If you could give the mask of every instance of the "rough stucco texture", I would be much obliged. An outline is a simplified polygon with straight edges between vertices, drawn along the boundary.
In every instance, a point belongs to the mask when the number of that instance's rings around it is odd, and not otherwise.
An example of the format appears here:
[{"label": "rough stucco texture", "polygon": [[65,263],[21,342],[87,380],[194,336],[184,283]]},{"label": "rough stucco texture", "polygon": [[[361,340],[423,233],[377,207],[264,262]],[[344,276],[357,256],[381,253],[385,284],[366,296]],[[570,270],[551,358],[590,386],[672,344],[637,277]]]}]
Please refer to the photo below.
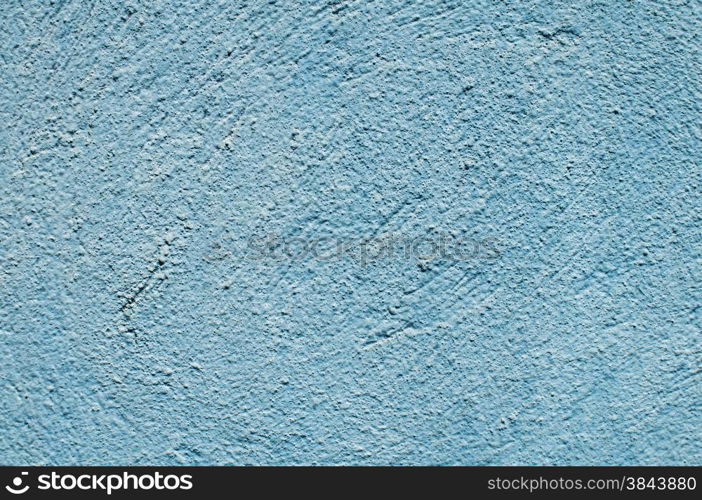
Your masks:
[{"label": "rough stucco texture", "polygon": [[[702,464],[702,373],[700,229],[702,5],[699,1],[590,1],[584,2],[435,0],[210,2],[4,1],[0,17],[2,70],[0,74],[0,290],[0,463],[21,464]],[[404,254],[370,260],[250,253],[252,237],[279,242],[386,237],[411,238],[441,235],[495,244],[489,254],[465,258]]]}]

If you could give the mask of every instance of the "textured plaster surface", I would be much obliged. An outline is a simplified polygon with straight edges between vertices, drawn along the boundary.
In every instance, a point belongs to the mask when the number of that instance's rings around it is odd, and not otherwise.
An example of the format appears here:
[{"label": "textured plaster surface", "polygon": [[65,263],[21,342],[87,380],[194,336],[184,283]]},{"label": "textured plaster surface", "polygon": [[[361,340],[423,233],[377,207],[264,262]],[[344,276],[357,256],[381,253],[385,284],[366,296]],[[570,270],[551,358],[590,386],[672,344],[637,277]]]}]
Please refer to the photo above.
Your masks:
[{"label": "textured plaster surface", "polygon": [[[700,229],[702,10],[700,1],[291,1],[3,1],[0,16],[0,463],[16,464],[702,464],[702,336]],[[245,251],[253,237],[345,240],[387,234],[411,238],[441,234],[497,242],[498,253],[468,259],[399,257],[372,260],[252,257]]]}]

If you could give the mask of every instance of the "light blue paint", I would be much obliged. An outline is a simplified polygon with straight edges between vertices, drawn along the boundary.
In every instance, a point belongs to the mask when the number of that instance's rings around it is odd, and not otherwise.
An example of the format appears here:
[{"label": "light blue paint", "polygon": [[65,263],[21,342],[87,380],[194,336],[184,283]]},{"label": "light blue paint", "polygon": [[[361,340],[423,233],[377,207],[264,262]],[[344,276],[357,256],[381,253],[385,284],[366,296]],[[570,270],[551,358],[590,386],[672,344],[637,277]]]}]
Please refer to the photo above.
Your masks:
[{"label": "light blue paint", "polygon": [[[0,463],[14,464],[702,464],[702,372],[700,230],[702,7],[699,1],[520,2],[449,0],[189,2],[5,1],[0,16],[0,289]],[[391,233],[406,238],[441,235],[498,242],[499,258],[427,259],[396,257],[363,262],[347,256],[327,260],[256,258],[244,252],[251,238],[274,234],[285,242],[330,237],[340,241]]]}]

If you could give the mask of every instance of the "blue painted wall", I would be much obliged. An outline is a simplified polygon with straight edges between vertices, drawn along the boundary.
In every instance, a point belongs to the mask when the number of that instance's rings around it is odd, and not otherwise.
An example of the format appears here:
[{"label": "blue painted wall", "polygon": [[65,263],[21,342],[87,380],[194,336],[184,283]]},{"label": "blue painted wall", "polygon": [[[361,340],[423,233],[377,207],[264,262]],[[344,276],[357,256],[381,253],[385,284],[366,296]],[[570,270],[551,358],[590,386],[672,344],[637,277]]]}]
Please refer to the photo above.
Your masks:
[{"label": "blue painted wall", "polygon": [[[0,463],[17,464],[702,464],[701,234],[700,229],[702,4],[696,0],[551,2],[547,1],[390,0],[376,1],[10,1],[0,12]],[[460,255],[430,247],[443,241],[476,245]],[[312,243],[327,250],[340,244],[346,251],[314,255],[302,250]],[[378,254],[377,245],[388,240],[391,252]]]}]

